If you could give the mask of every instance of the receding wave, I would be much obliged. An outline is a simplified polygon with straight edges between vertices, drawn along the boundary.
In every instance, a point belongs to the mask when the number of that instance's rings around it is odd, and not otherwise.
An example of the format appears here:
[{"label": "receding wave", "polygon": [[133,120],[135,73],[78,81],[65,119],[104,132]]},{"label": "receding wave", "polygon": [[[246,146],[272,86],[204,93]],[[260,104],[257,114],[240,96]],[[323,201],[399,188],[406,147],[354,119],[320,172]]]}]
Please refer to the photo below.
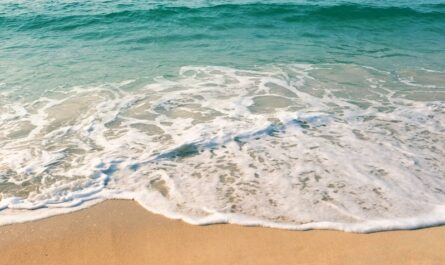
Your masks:
[{"label": "receding wave", "polygon": [[445,154],[445,98],[444,75],[442,71],[416,69],[393,73],[358,65],[293,65],[268,65],[251,69],[210,66],[183,66],[176,77],[159,77],[139,89],[127,91],[123,88],[138,80],[129,80],[100,87],[74,88],[68,91],[51,91],[36,100],[12,100],[8,94],[0,94],[0,224],[30,220],[77,209],[108,198],[134,199],[149,210],[195,224],[232,223],[294,229],[336,229],[359,232],[421,227],[445,223],[445,167],[443,161]]}]

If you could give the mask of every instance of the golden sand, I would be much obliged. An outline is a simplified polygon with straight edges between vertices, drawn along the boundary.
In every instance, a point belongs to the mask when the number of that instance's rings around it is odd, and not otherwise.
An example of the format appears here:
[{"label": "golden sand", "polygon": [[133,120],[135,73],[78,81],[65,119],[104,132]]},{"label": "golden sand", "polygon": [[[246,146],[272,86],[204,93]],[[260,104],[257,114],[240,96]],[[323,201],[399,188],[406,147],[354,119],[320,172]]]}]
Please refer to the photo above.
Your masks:
[{"label": "golden sand", "polygon": [[329,264],[350,265],[370,264],[383,265],[387,264],[420,265],[434,264],[441,265],[445,264],[445,227],[438,227],[419,230],[385,232],[369,234],[357,234],[334,231],[290,231],[257,227],[245,227],[234,225],[195,226],[150,213],[132,201],[111,200],[80,211],[33,222],[0,227],[0,265],[19,264],[77,264],[120,264],[229,264]]}]

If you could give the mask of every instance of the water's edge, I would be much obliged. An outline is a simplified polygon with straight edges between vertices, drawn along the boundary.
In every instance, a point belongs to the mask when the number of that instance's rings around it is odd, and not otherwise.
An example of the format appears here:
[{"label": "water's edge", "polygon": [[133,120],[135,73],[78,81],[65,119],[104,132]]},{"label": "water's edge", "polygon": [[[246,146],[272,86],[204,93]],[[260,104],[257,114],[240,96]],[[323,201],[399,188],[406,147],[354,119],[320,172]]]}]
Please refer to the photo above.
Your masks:
[{"label": "water's edge", "polygon": [[86,209],[109,200],[130,200],[136,202],[146,210],[154,214],[158,214],[170,219],[182,221],[191,225],[203,226],[215,224],[231,224],[252,227],[261,227],[287,230],[294,231],[323,230],[334,230],[346,232],[364,234],[402,230],[405,231],[431,228],[445,225],[445,218],[441,217],[445,215],[445,207],[441,208],[435,221],[433,216],[431,220],[419,222],[413,218],[411,219],[401,220],[395,225],[392,220],[388,221],[383,220],[371,222],[367,225],[379,225],[372,228],[363,228],[359,226],[353,227],[349,224],[339,223],[323,222],[298,226],[290,224],[279,225],[268,222],[263,222],[259,220],[248,220],[240,221],[225,217],[216,213],[213,221],[199,223],[187,217],[177,215],[173,213],[167,213],[146,207],[135,198],[126,198],[122,197],[92,200],[75,207],[69,208],[60,208],[55,211],[45,212],[45,210],[33,210],[33,215],[26,215],[19,217],[12,221],[7,218],[0,218],[0,226],[7,226],[24,223],[37,221],[53,217],[64,214],[69,214],[78,211]]}]

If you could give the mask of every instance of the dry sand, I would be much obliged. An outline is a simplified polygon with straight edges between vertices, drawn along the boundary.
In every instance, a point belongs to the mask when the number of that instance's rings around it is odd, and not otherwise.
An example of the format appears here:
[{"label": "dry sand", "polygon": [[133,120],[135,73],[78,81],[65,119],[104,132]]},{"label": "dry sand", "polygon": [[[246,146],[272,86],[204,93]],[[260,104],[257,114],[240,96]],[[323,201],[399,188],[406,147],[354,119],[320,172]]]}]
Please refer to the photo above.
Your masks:
[{"label": "dry sand", "polygon": [[357,234],[334,231],[289,231],[256,227],[244,227],[232,225],[193,226],[180,221],[170,220],[146,211],[133,201],[112,200],[102,203],[81,211],[33,222],[0,227],[0,265],[13,264],[77,264],[124,264],[265,264],[333,264],[346,265],[375,264],[379,265],[390,264],[417,265],[436,264],[441,265],[445,264],[445,227],[440,227],[410,231],[399,231],[368,234]]}]

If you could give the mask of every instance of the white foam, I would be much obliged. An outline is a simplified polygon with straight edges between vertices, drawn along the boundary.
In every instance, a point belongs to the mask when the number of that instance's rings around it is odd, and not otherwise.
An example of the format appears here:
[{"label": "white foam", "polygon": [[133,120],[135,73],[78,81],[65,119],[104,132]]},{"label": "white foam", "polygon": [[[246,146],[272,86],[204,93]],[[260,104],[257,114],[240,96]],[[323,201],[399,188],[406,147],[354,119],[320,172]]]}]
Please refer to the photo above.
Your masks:
[{"label": "white foam", "polygon": [[[231,223],[293,229],[335,229],[357,232],[415,228],[445,223],[445,170],[443,160],[445,156],[445,102],[435,100],[435,94],[444,92],[437,84],[441,73],[432,72],[431,83],[415,71],[408,72],[417,78],[405,83],[406,73],[391,73],[354,65],[273,65],[251,70],[236,69],[225,67],[183,67],[175,79],[156,78],[151,84],[132,92],[121,91],[118,87],[132,81],[125,81],[114,86],[94,88],[75,88],[67,92],[51,92],[52,96],[43,97],[33,102],[14,102],[3,105],[0,119],[0,225],[35,219],[76,210],[106,199],[119,198],[134,199],[150,211],[194,224]],[[425,92],[421,100],[415,100],[406,88],[414,85]],[[7,102],[8,95],[1,95],[0,102]]]}]

